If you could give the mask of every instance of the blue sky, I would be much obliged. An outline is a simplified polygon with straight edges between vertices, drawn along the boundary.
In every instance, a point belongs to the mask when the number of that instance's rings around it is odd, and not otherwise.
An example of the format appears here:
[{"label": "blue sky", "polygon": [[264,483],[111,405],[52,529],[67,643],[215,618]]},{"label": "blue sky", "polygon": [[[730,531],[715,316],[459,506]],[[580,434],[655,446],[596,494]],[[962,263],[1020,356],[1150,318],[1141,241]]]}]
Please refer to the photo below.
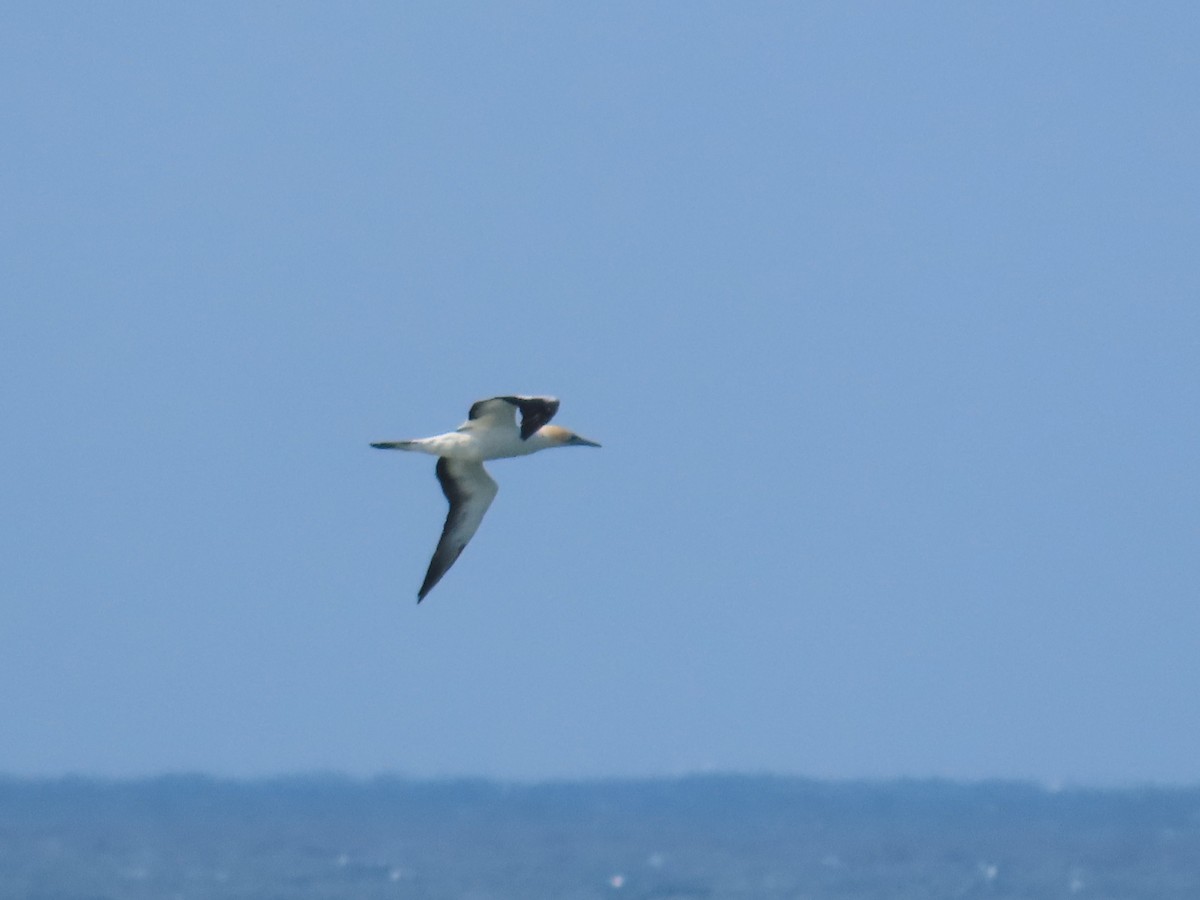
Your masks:
[{"label": "blue sky", "polygon": [[[1200,474],[1200,269],[1199,15],[1194,4],[121,4],[26,4],[0,11],[2,242],[0,568],[0,772],[135,775],[191,769],[238,776],[318,770],[537,779],[729,770],[839,777],[934,776],[1108,783],[1200,781]],[[475,399],[510,392],[560,395],[559,422],[605,445],[493,464],[502,491],[473,544],[423,605],[413,602],[445,511],[429,459],[372,451],[367,443],[452,429]]]}]

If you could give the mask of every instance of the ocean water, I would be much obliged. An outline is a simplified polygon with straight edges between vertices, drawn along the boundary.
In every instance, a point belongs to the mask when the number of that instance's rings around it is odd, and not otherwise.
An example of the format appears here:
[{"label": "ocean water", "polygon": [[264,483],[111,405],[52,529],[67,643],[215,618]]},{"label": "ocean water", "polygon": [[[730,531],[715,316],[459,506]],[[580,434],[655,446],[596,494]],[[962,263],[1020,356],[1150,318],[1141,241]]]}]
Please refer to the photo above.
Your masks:
[{"label": "ocean water", "polygon": [[319,898],[428,898],[536,900],[786,898],[897,900],[936,898],[1141,898],[1195,900],[1200,897],[1200,789],[1051,790],[1015,783],[880,782],[868,783],[729,776],[517,786],[485,782],[358,781],[325,777],[233,782],[188,776],[126,782],[0,779],[0,898],[118,900],[177,898],[312,900]]}]

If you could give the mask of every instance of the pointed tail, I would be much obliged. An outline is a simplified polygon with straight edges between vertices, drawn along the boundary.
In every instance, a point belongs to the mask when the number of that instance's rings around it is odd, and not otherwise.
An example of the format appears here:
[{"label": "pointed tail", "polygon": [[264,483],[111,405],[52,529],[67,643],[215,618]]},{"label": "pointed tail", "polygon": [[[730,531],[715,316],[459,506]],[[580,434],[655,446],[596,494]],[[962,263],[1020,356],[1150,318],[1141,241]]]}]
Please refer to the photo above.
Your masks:
[{"label": "pointed tail", "polygon": [[380,449],[405,450],[411,449],[416,442],[411,440],[399,441],[375,442],[371,443],[369,446]]}]

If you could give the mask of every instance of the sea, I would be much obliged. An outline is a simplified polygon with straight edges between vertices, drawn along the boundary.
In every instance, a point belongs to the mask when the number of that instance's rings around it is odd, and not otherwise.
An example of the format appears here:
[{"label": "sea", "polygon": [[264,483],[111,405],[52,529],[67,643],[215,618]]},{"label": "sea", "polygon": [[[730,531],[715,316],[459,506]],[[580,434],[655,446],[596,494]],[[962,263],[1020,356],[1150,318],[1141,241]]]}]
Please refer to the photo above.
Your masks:
[{"label": "sea", "polygon": [[1054,789],[1026,783],[905,780],[864,782],[725,775],[640,780],[518,784],[468,780],[428,781],[384,777],[366,780],[323,776],[234,781],[191,775],[128,781],[0,778],[0,898],[27,900],[183,900],[310,900],[406,898],[441,900],[722,900],[726,898],[876,900],[1105,898],[1109,900],[1197,900],[1200,896],[1200,788]]}]

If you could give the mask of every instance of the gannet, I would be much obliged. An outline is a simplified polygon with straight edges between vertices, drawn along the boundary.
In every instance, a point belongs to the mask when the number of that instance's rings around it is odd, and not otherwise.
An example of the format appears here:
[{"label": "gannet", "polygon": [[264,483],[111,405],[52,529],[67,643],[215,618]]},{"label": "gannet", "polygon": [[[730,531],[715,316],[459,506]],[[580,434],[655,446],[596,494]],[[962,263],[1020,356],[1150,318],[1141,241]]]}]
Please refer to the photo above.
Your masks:
[{"label": "gannet", "polygon": [[[559,408],[559,400],[552,397],[500,396],[475,402],[470,408],[467,420],[453,432],[420,439],[371,443],[374,448],[415,451],[437,456],[436,474],[449,505],[449,511],[437,546],[418,594],[419,604],[451,567],[475,533],[498,490],[498,486],[484,468],[483,461],[528,455],[552,447],[577,446],[600,447],[597,443],[558,426],[548,424]],[[518,409],[522,415],[519,429],[515,418]]]}]

